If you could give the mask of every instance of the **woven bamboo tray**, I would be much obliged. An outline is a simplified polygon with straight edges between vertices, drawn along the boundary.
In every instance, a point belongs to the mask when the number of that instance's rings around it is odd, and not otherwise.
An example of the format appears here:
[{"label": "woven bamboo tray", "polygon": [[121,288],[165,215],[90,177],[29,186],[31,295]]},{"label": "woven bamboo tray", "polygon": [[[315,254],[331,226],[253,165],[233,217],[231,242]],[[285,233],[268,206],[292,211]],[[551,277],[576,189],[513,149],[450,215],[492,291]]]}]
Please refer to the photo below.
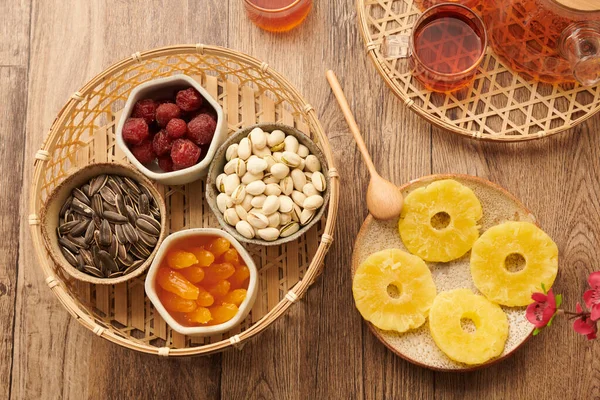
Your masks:
[{"label": "woven bamboo tray", "polygon": [[[229,49],[198,44],[166,47],[135,54],[113,65],[94,78],[72,96],[57,116],[41,149],[37,152],[31,190],[29,219],[34,246],[48,286],[68,311],[83,325],[97,335],[130,349],[163,356],[179,356],[207,354],[224,350],[232,346],[239,347],[265,329],[301,298],[322,271],[324,258],[332,242],[338,202],[339,182],[328,141],[313,109],[286,79],[263,62]],[[144,292],[145,275],[118,285],[95,285],[74,281],[52,262],[43,244],[38,213],[49,193],[75,169],[93,162],[114,162],[127,163],[125,156],[115,144],[115,126],[131,89],[142,82],[179,73],[196,78],[222,106],[226,114],[229,134],[243,127],[260,122],[279,122],[294,126],[311,137],[323,151],[328,162],[331,181],[331,195],[326,216],[298,240],[280,246],[266,247],[251,245],[247,247],[259,269],[259,294],[250,315],[240,326],[225,334],[207,338],[187,337],[172,331],[154,309]],[[170,232],[193,227],[218,227],[218,223],[204,198],[205,182],[198,181],[184,186],[155,185],[166,201]]]},{"label": "woven bamboo tray", "polygon": [[401,98],[409,108],[430,122],[453,133],[485,140],[498,141],[521,141],[541,138],[567,130],[584,121],[600,110],[600,86],[585,88],[575,84],[553,85],[528,81],[511,70],[500,61],[489,47],[472,85],[464,89],[451,94],[436,93],[425,89],[405,68],[405,60],[385,60],[381,50],[382,40],[388,35],[409,33],[420,12],[412,0],[356,0],[359,27],[368,53],[378,71],[397,96]]}]

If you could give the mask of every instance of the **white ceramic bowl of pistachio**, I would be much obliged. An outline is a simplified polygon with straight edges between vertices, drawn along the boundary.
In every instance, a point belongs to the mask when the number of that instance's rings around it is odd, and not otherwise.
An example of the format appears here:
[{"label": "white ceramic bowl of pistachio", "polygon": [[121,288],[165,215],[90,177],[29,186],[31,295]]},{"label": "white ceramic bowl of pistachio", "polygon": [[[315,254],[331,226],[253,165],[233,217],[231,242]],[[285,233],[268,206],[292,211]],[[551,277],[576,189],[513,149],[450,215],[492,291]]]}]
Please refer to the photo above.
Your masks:
[{"label": "white ceramic bowl of pistachio", "polygon": [[206,186],[207,200],[222,227],[239,241],[262,245],[278,245],[297,239],[322,218],[329,200],[330,184],[325,157],[317,145],[307,136],[294,127],[275,123],[265,123],[247,127],[233,134],[217,151],[209,170]]}]

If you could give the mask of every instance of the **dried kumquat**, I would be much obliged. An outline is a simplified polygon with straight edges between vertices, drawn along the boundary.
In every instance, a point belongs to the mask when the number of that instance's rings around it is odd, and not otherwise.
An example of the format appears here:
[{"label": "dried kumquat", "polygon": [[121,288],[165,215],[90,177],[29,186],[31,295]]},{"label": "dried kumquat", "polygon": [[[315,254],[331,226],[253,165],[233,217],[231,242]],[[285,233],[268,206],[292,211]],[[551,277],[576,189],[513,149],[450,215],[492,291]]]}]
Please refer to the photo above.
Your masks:
[{"label": "dried kumquat", "polygon": [[186,251],[180,250],[171,250],[167,255],[167,262],[169,266],[174,269],[180,269],[189,267],[198,263],[198,260],[194,254]]},{"label": "dried kumquat", "polygon": [[165,290],[160,290],[158,294],[160,300],[162,304],[168,311],[177,312],[191,312],[195,310],[199,305],[193,300],[185,299],[173,293],[169,292]]},{"label": "dried kumquat", "polygon": [[238,307],[233,304],[225,304],[216,306],[209,308],[212,319],[210,322],[211,325],[221,324],[230,320],[236,315],[238,311]]},{"label": "dried kumquat", "polygon": [[214,304],[215,302],[214,296],[204,289],[200,287],[199,289],[200,291],[198,298],[195,302],[200,306],[204,307],[208,307]]},{"label": "dried kumquat", "polygon": [[204,249],[203,247],[197,247],[190,249],[190,252],[194,254],[196,257],[198,261],[198,265],[201,267],[207,267],[211,265],[214,261],[215,259],[215,255],[209,251]]},{"label": "dried kumquat", "polygon": [[191,282],[195,284],[200,282],[204,279],[205,275],[205,272],[203,268],[195,266],[190,266],[192,267],[185,268],[178,271]]},{"label": "dried kumquat", "polygon": [[243,265],[236,268],[235,272],[227,279],[231,284],[231,288],[235,289],[242,288],[248,288],[247,282],[244,286],[244,282],[250,277],[250,272],[247,266]]},{"label": "dried kumquat", "polygon": [[240,260],[238,252],[233,248],[231,248],[225,252],[221,257],[222,261],[236,265],[240,264]]},{"label": "dried kumquat", "polygon": [[156,281],[164,290],[175,294],[185,299],[196,300],[199,295],[199,288],[194,285],[190,282],[181,274],[169,268],[163,267],[158,269]]},{"label": "dried kumquat", "polygon": [[231,291],[224,296],[222,298],[222,303],[226,303],[233,304],[239,307],[242,302],[243,302],[247,295],[247,290],[245,289],[236,289]]},{"label": "dried kumquat", "polygon": [[209,251],[212,252],[216,259],[217,258],[219,257],[223,254],[231,247],[230,243],[227,239],[218,237],[220,238],[215,238],[210,244],[208,248]]},{"label": "dried kumquat", "polygon": [[212,316],[211,313],[208,308],[203,307],[199,307],[194,311],[190,312],[185,315],[185,318],[189,320],[191,322],[196,323],[205,324],[212,320]]},{"label": "dried kumquat", "polygon": [[216,283],[216,284],[206,288],[207,290],[213,297],[218,298],[225,296],[229,291],[231,285],[229,281],[226,280],[222,280]]},{"label": "dried kumquat", "polygon": [[205,269],[205,283],[209,284],[210,283],[215,283],[219,281],[224,280],[232,276],[235,272],[235,268],[232,264],[228,263],[224,263],[220,264],[215,264]]}]

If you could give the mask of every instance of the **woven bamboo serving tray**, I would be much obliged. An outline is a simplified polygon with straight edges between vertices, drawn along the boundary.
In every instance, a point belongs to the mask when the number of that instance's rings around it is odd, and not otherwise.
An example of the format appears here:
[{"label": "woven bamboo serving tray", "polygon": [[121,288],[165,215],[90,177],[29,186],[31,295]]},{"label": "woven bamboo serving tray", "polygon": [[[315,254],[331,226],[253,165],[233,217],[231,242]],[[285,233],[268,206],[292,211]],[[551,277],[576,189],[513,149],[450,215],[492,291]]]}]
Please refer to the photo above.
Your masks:
[{"label": "woven bamboo serving tray", "polygon": [[[240,347],[251,338],[259,334],[303,296],[322,270],[324,258],[332,242],[338,202],[339,182],[328,141],[314,110],[288,81],[265,63],[238,52],[223,48],[198,44],[166,47],[134,54],[103,71],[71,96],[56,118],[42,147],[37,153],[31,190],[29,219],[34,246],[48,286],[64,306],[79,322],[97,335],[130,349],[163,356],[179,356],[207,354],[224,350],[232,346]],[[251,313],[241,325],[225,334],[207,338],[187,337],[172,331],[154,309],[144,292],[144,275],[117,285],[93,285],[73,280],[52,262],[44,246],[40,227],[39,212],[50,192],[74,170],[93,162],[127,163],[126,158],[115,143],[115,128],[128,95],[135,86],[146,81],[179,73],[194,77],[222,106],[226,114],[229,135],[243,127],[260,122],[277,122],[294,126],[311,137],[324,153],[328,163],[331,182],[331,195],[326,216],[298,240],[279,246],[266,247],[253,245],[246,246],[259,269],[259,294]],[[195,227],[219,227],[204,197],[205,185],[203,180],[181,186],[155,185],[166,201],[170,232]]]},{"label": "woven bamboo serving tray", "polygon": [[553,85],[528,81],[511,70],[500,61],[489,47],[473,83],[465,89],[449,94],[431,92],[415,79],[405,66],[406,60],[386,60],[382,54],[382,43],[385,36],[409,33],[420,12],[412,0],[356,0],[359,27],[368,53],[378,71],[397,96],[403,100],[409,108],[430,122],[451,132],[484,140],[499,141],[521,141],[541,138],[567,130],[584,121],[600,110],[600,86],[585,88],[576,84]]}]

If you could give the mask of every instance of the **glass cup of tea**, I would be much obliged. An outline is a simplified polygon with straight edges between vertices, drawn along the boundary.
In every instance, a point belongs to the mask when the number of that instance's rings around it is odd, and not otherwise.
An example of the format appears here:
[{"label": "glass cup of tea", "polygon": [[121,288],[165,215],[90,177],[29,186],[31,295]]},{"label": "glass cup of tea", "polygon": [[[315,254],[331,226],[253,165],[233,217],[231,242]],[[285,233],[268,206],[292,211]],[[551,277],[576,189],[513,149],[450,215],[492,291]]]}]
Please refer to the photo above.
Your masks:
[{"label": "glass cup of tea", "polygon": [[469,8],[460,4],[448,3],[442,3],[429,8],[420,15],[409,35],[392,35],[385,38],[382,47],[384,57],[389,60],[401,58],[408,58],[408,67],[413,75],[417,79],[429,90],[440,92],[450,92],[458,90],[470,84],[477,72],[478,67],[484,59],[487,45],[487,36],[484,24],[480,17]]},{"label": "glass cup of tea", "polygon": [[480,5],[481,0],[414,0],[414,2],[420,10],[425,10],[435,5],[442,3],[454,3],[461,4],[472,9],[474,9]]},{"label": "glass cup of tea", "polygon": [[291,30],[301,24],[307,17],[312,7],[313,0],[243,0],[247,14],[252,22],[262,29],[273,32],[283,32]]}]

